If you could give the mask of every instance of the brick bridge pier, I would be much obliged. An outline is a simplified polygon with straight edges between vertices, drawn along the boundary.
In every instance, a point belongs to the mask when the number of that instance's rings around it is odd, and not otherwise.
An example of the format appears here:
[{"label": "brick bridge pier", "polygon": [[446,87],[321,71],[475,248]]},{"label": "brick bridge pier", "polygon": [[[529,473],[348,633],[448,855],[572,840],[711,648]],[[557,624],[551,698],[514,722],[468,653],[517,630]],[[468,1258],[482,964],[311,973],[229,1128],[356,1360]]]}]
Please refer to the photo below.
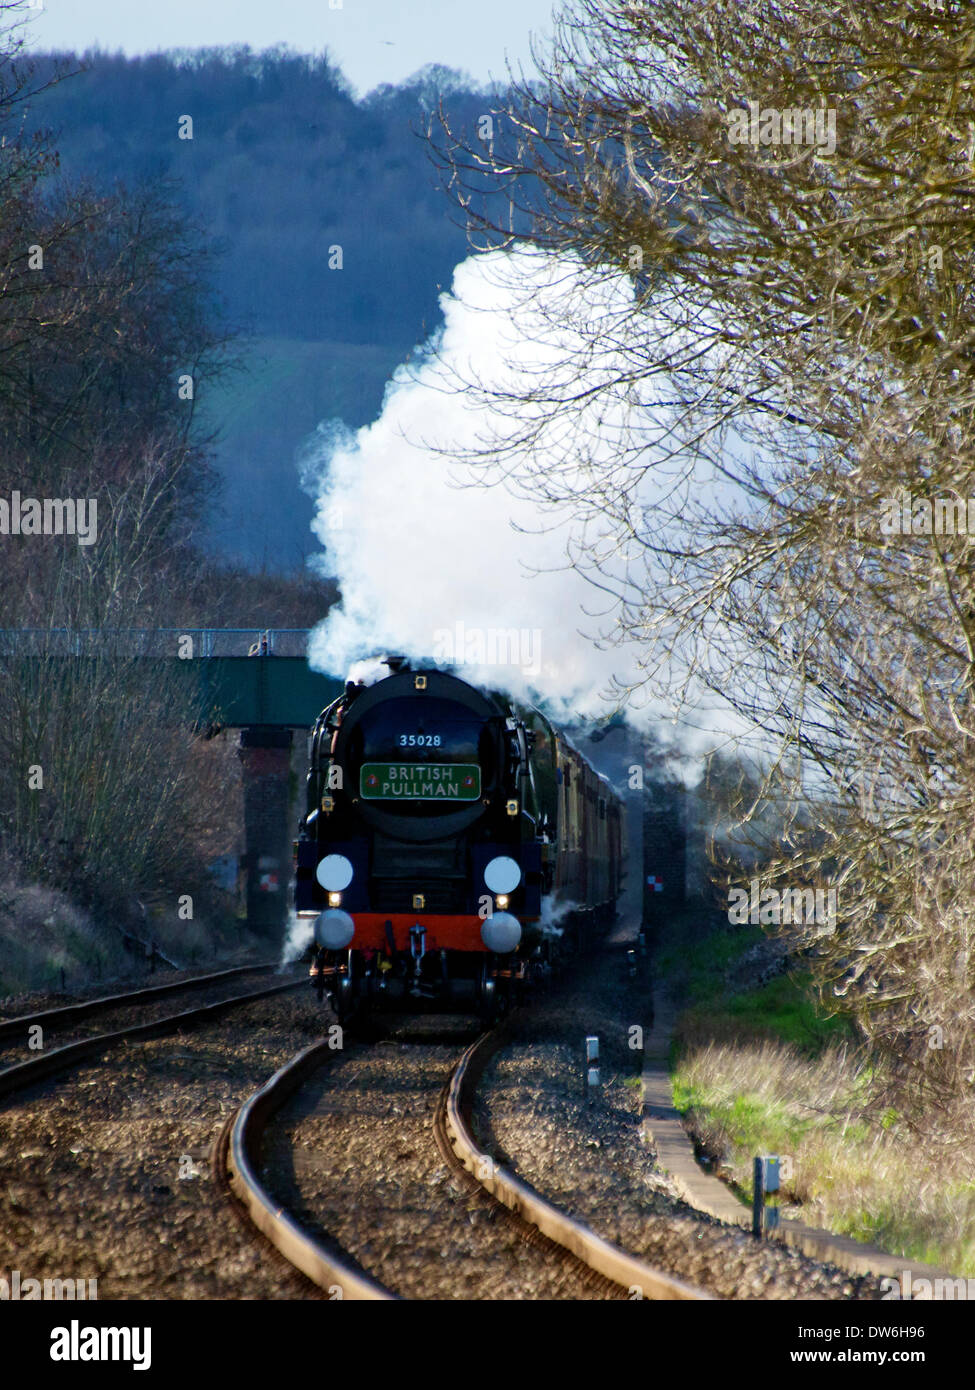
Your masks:
[{"label": "brick bridge pier", "polygon": [[248,926],[257,933],[276,938],[283,933],[288,913],[288,889],[291,871],[290,833],[291,807],[291,758],[293,738],[291,730],[259,725],[241,729],[238,753],[242,764],[245,852],[242,860],[246,878],[246,907]]}]

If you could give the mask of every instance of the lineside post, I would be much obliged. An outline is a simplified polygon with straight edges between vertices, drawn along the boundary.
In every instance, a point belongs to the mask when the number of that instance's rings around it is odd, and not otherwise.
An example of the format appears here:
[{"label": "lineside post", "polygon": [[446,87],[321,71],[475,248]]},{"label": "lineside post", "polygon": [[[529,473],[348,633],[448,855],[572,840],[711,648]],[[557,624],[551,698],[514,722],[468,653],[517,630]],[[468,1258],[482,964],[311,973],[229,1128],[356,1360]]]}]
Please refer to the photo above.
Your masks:
[{"label": "lineside post", "polygon": [[599,1087],[600,1083],[599,1054],[599,1040],[597,1035],[587,1035],[585,1042],[585,1092],[587,1099],[591,1100],[595,1089]]},{"label": "lineside post", "polygon": [[767,1196],[779,1193],[779,1157],[771,1155],[753,1157],[753,1186],[752,1231],[754,1237],[760,1238],[768,1232],[777,1228],[779,1224],[779,1206],[766,1206]]}]

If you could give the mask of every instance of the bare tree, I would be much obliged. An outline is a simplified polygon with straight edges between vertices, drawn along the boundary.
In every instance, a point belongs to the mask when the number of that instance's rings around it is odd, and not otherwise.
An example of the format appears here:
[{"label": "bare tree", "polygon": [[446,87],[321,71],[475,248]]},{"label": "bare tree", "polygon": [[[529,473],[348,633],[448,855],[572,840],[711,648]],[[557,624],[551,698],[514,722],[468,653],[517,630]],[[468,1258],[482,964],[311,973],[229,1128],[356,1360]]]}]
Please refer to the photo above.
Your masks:
[{"label": "bare tree", "polygon": [[[197,561],[191,547],[193,521],[212,481],[207,446],[193,410],[201,388],[220,368],[227,339],[208,288],[210,249],[173,206],[164,187],[98,193],[87,187],[53,184],[57,158],[47,137],[24,135],[26,110],[51,78],[35,82],[19,26],[31,6],[0,1],[0,494],[4,520],[0,537],[0,851],[30,878],[58,885],[78,897],[118,907],[203,887],[206,854],[227,840],[236,805],[226,789],[238,771],[196,733],[207,724],[192,673],[184,662],[146,659],[125,629],[153,626]],[[75,535],[16,534],[17,496],[57,503],[62,526],[66,501],[87,505],[89,530],[83,545]]]},{"label": "bare tree", "polygon": [[532,247],[536,256],[508,258],[525,289],[517,323],[547,345],[534,374],[496,385],[456,380],[504,420],[469,456],[484,481],[503,479],[574,522],[574,562],[613,603],[616,635],[645,645],[644,684],[681,702],[715,691],[758,736],[787,815],[786,843],[769,870],[770,882],[828,881],[839,892],[837,930],[805,932],[826,988],[910,1079],[948,1108],[972,1105],[975,1036],[969,923],[975,920],[973,724],[975,573],[966,499],[975,498],[974,240],[975,16],[968,6],[845,0],[827,10],[810,0],[574,1],[566,7],[537,81],[495,112],[484,138],[463,138],[444,123],[437,140],[447,180],[482,248]]},{"label": "bare tree", "polygon": [[149,565],[178,487],[158,458],[147,460],[141,476],[111,490],[97,543],[85,548],[50,537],[23,538],[36,556],[43,547],[59,546],[37,567],[47,580],[43,590],[26,593],[14,619],[25,613],[31,622],[12,623],[0,636],[0,848],[33,879],[64,888],[82,900],[125,910],[134,900],[175,902],[177,894],[205,892],[207,853],[233,837],[238,769],[206,742],[207,713],[197,681],[199,663],[177,661],[175,653],[143,652],[133,631],[150,625],[155,600]]}]

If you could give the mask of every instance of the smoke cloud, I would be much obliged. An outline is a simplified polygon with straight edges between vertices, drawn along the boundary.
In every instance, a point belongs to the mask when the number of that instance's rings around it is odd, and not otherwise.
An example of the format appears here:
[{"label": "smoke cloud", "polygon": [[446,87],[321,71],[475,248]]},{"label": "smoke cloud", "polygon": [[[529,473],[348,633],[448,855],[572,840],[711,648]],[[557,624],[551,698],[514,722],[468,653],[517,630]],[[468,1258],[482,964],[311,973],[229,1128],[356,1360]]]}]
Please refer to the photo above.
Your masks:
[{"label": "smoke cloud", "polygon": [[[304,452],[303,475],[317,499],[316,534],[326,549],[319,568],[337,578],[344,598],[312,636],[311,664],[341,676],[352,663],[385,650],[455,665],[465,678],[546,702],[556,717],[601,717],[613,707],[605,696],[614,676],[627,682],[637,676],[638,649],[597,643],[613,628],[611,601],[569,565],[568,554],[581,538],[572,517],[545,509],[510,485],[471,486],[472,474],[456,457],[492,433],[511,438],[514,425],[503,407],[492,408],[455,389],[456,377],[515,390],[527,380],[541,382],[572,356],[572,312],[619,321],[633,294],[626,276],[593,290],[572,267],[530,251],[473,256],[456,268],[452,291],[441,296],[443,324],[415,362],[396,371],[377,420],[353,434],[334,421],[323,424]],[[627,401],[603,393],[588,431],[589,455],[580,465],[579,483],[627,427]],[[585,540],[601,546],[621,574],[641,558],[618,547],[618,537],[593,535],[591,521]],[[538,444],[565,454],[559,419],[552,416]]]}]

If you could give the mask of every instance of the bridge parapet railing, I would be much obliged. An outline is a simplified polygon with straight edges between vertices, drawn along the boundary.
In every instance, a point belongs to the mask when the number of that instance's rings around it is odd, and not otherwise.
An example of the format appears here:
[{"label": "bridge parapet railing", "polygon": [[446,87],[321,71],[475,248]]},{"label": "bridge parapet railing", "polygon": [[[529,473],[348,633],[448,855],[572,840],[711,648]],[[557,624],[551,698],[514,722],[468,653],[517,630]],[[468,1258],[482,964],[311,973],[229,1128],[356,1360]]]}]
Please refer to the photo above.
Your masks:
[{"label": "bridge parapet railing", "polygon": [[227,629],[188,628],[154,629],[108,629],[0,628],[0,655],[75,656],[106,654],[184,659],[193,658],[249,656],[306,657],[309,629],[267,629],[249,628]]}]

